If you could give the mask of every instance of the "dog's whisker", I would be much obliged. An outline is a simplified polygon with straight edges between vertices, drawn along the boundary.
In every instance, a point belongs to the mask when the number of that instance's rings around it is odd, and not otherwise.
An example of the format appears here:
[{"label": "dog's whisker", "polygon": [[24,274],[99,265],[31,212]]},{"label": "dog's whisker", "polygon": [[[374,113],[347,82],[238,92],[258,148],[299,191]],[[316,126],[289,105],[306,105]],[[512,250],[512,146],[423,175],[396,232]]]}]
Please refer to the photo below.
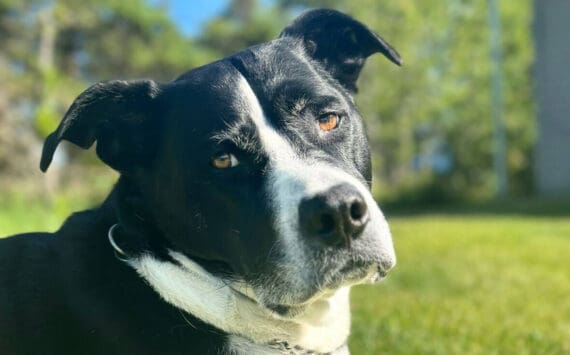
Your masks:
[{"label": "dog's whisker", "polygon": [[188,325],[195,329],[198,329],[187,317],[185,312],[181,310],[179,310],[179,312],[186,323]]}]

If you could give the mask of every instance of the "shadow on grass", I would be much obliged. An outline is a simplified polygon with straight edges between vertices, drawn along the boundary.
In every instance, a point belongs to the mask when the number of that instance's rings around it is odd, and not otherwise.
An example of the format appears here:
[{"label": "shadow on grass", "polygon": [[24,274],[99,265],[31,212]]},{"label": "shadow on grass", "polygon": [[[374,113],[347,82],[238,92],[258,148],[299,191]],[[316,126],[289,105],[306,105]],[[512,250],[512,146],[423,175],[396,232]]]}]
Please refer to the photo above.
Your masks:
[{"label": "shadow on grass", "polygon": [[413,216],[429,214],[458,215],[504,215],[542,217],[570,217],[570,198],[565,199],[519,199],[497,200],[489,202],[477,203],[416,203],[412,204],[399,202],[380,203],[381,208],[388,217],[393,216]]}]

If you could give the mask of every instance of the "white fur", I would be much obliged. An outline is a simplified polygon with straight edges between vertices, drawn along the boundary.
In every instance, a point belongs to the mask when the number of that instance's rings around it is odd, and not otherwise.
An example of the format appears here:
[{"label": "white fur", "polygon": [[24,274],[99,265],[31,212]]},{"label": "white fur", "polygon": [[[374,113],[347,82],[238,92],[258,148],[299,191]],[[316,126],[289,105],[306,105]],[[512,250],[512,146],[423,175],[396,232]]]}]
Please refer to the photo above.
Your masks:
[{"label": "white fur", "polygon": [[[165,301],[187,312],[209,324],[230,334],[241,336],[255,344],[266,344],[276,340],[283,341],[320,352],[330,352],[342,346],[348,337],[350,325],[349,300],[349,287],[338,289],[332,296],[314,301],[301,316],[290,318],[280,317],[264,308],[254,301],[233,289],[223,280],[210,274],[199,265],[180,253],[170,251],[170,255],[183,266],[159,260],[150,255],[145,255],[128,261]],[[244,343],[240,342],[242,349]]]},{"label": "white fur", "polygon": [[276,213],[276,226],[280,236],[280,242],[290,261],[289,266],[291,270],[285,270],[286,274],[297,275],[304,275],[309,268],[307,259],[304,254],[304,242],[300,240],[298,207],[302,199],[327,190],[333,186],[343,183],[347,183],[357,188],[365,199],[370,215],[370,222],[366,225],[366,230],[375,231],[377,238],[371,248],[376,248],[381,256],[384,266],[395,266],[396,260],[390,231],[384,216],[378,207],[367,187],[356,178],[340,169],[318,161],[313,161],[299,157],[287,139],[273,128],[269,123],[255,94],[245,79],[240,77],[239,91],[243,96],[244,101],[243,105],[247,108],[251,119],[256,126],[261,143],[270,160],[269,179],[271,197]]},{"label": "white fur", "polygon": [[[262,345],[256,344],[242,337],[238,336],[230,336],[228,341],[227,352],[232,355],[282,355],[284,352],[281,350]],[[344,345],[330,353],[330,355],[350,355],[350,353],[347,345]],[[297,351],[300,354],[306,354],[303,350]],[[294,354],[297,352],[287,352],[287,354]]]},{"label": "white fur", "polygon": [[231,355],[279,355],[283,352],[277,349],[271,348],[266,345],[258,344],[254,343],[250,340],[242,337],[233,335],[229,337],[227,347],[227,353]]},{"label": "white fur", "polygon": [[[196,263],[179,253],[170,251],[170,255],[180,263],[179,265],[159,260],[150,255],[144,255],[129,262],[137,271],[161,296],[164,300],[213,326],[230,334],[230,353],[235,354],[273,354],[272,349],[263,345],[278,340],[322,353],[349,354],[345,344],[350,331],[349,286],[342,287],[337,290],[325,290],[308,301],[304,312],[293,318],[281,317],[261,306],[256,300],[262,296],[263,289],[252,289],[248,286],[237,283],[229,284],[209,273]],[[359,180],[337,168],[318,162],[303,159],[297,155],[289,142],[268,123],[256,96],[244,78],[240,78],[238,91],[242,95],[240,105],[245,108],[256,126],[262,145],[269,158],[269,187],[272,203],[276,213],[276,228],[279,234],[279,242],[288,258],[287,269],[283,271],[288,279],[298,281],[300,290],[303,276],[312,271],[299,233],[298,220],[298,207],[302,198],[313,195],[341,183],[348,183],[356,187],[365,198],[371,218],[366,228],[377,231],[377,238],[369,247],[378,249],[385,265],[395,265],[395,256],[387,223],[367,188]]]}]

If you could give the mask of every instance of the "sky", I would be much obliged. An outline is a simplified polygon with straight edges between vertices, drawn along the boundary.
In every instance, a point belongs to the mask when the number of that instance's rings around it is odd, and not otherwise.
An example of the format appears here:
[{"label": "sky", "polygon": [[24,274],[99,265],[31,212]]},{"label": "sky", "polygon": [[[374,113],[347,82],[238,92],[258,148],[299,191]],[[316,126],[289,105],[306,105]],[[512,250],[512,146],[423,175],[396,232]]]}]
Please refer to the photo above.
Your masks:
[{"label": "sky", "polygon": [[[184,34],[191,36],[195,35],[199,33],[202,25],[209,19],[221,13],[227,6],[230,0],[166,0],[169,10],[169,14],[170,16]],[[259,3],[265,5],[271,4],[272,0],[260,0]],[[153,1],[160,2],[160,0],[150,0]]]},{"label": "sky", "polygon": [[190,35],[194,35],[198,33],[202,25],[210,18],[222,12],[226,7],[229,1],[230,0],[171,0],[166,3],[168,3],[170,16],[179,27],[184,34]]}]

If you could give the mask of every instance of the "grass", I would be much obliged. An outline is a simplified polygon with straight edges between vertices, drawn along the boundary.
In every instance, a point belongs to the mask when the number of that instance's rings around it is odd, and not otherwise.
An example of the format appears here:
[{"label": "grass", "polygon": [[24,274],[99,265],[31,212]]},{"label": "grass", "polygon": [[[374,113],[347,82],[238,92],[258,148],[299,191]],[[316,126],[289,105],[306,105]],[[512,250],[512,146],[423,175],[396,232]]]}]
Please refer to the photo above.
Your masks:
[{"label": "grass", "polygon": [[78,201],[71,202],[70,197],[56,198],[49,203],[44,201],[40,202],[32,203],[22,198],[10,196],[0,204],[0,238],[4,236],[19,233],[41,231],[55,232],[72,211],[88,208],[90,204],[82,198]]},{"label": "grass", "polygon": [[455,215],[428,215],[391,218],[392,231],[398,257],[398,265],[384,282],[375,286],[362,286],[354,289],[352,294],[353,316],[353,329],[350,343],[353,354],[570,354],[570,218],[521,215]]},{"label": "grass", "polygon": [[[549,210],[541,205],[539,209],[518,208],[515,215],[501,209],[458,210],[426,215],[401,215],[390,219],[399,264],[384,282],[374,286],[358,286],[352,293],[353,325],[350,347],[354,354],[570,354],[570,221],[569,214],[557,208]],[[63,200],[48,207],[18,202],[0,207],[0,234],[10,234],[18,231],[55,230],[69,211],[70,205]]]}]

